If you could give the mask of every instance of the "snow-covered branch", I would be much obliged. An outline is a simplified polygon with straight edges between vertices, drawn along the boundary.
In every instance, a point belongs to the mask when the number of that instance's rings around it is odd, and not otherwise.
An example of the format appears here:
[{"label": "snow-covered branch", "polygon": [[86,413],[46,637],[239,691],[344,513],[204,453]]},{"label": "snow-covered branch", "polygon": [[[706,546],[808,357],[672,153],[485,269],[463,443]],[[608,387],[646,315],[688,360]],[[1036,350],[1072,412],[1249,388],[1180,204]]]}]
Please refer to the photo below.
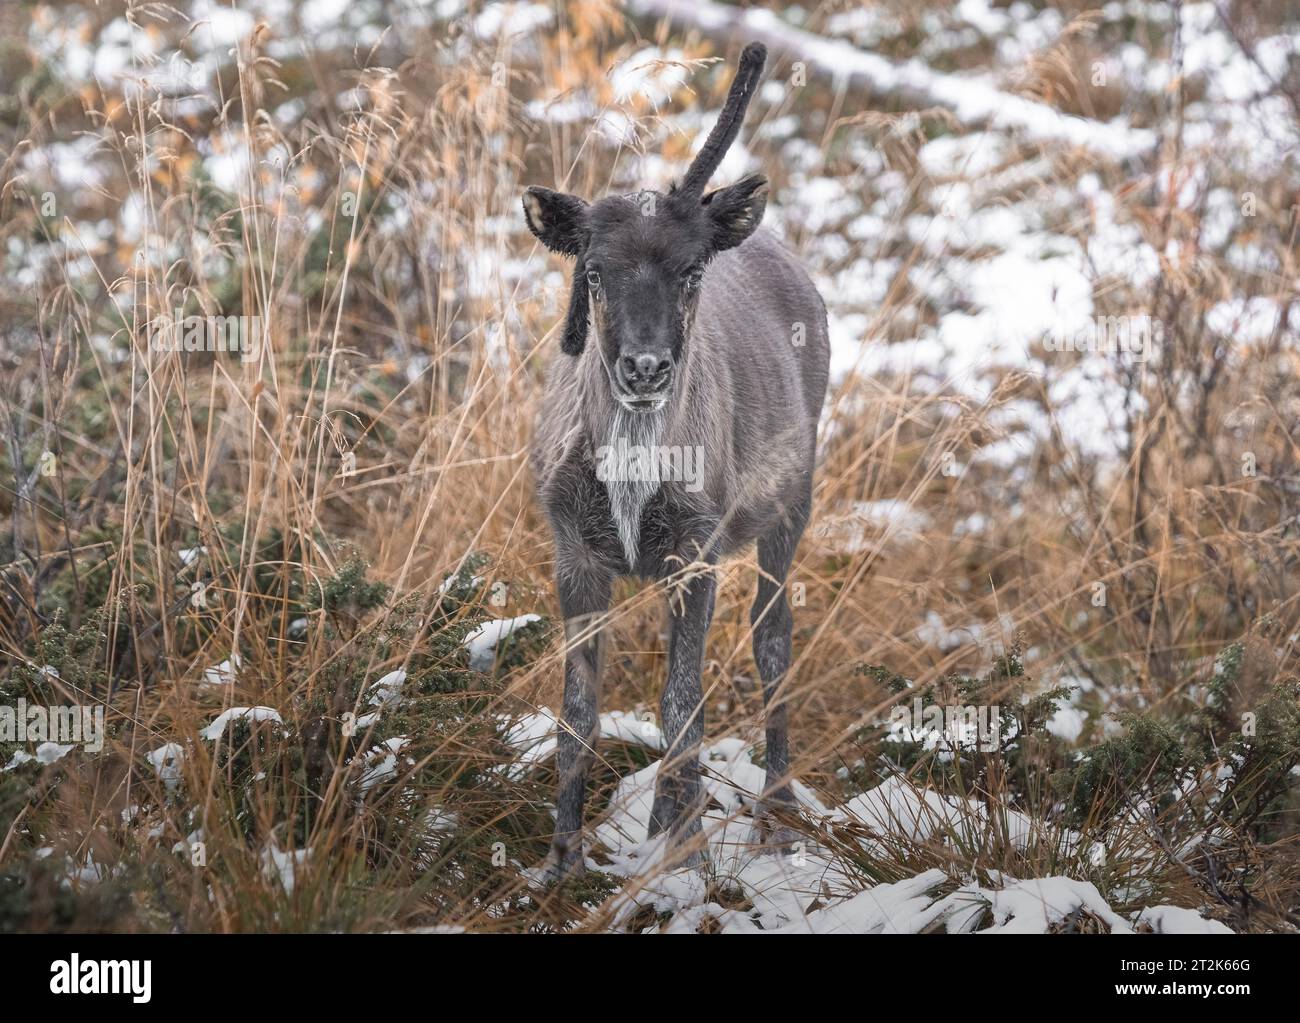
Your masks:
[{"label": "snow-covered branch", "polygon": [[1101,156],[1118,160],[1134,159],[1157,144],[1154,133],[1118,122],[1104,123],[1066,114],[1046,104],[1005,92],[989,74],[955,74],[936,71],[918,58],[900,63],[861,49],[845,41],[830,40],[787,24],[769,9],[741,9],[705,0],[629,0],[629,11],[639,15],[664,18],[680,28],[691,28],[715,38],[735,37],[762,41],[774,55],[803,63],[809,72],[847,81],[848,86],[882,96],[895,96],[909,106],[946,108],[965,125],[1015,130],[1033,141],[1062,143],[1082,147]]}]

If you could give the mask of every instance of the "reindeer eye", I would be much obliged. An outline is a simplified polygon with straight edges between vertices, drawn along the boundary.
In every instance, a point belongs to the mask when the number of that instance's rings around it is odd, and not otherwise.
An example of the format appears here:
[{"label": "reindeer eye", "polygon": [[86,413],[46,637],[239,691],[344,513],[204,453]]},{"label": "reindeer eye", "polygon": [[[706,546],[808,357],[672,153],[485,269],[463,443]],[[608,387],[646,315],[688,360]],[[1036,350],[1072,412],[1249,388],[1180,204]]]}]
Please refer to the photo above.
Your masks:
[{"label": "reindeer eye", "polygon": [[684,278],[684,285],[687,291],[693,291],[699,288],[702,282],[703,270],[695,269],[688,272]]},{"label": "reindeer eye", "polygon": [[596,290],[600,288],[601,280],[598,271],[592,269],[586,271],[586,279],[588,284],[591,289]]}]

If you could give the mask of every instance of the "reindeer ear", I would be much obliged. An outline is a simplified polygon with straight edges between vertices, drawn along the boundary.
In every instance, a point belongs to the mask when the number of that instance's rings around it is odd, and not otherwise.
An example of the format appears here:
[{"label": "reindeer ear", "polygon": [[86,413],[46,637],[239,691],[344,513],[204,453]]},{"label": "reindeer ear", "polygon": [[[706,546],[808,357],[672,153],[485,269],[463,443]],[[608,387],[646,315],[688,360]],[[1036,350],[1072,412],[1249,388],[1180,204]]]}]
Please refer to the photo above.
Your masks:
[{"label": "reindeer ear", "polygon": [[561,351],[565,354],[576,357],[580,355],[584,350],[589,330],[590,305],[585,262],[581,258],[575,263],[571,287],[571,297],[561,344]]},{"label": "reindeer ear", "polygon": [[565,255],[576,256],[585,243],[587,235],[587,213],[590,205],[579,197],[536,186],[526,189],[522,199],[526,220],[532,233],[550,250]]},{"label": "reindeer ear", "polygon": [[717,190],[708,194],[701,200],[705,214],[713,228],[713,245],[716,252],[728,249],[740,244],[755,230],[761,221],[765,209],[767,180],[762,174],[755,174],[746,177],[732,185]]}]

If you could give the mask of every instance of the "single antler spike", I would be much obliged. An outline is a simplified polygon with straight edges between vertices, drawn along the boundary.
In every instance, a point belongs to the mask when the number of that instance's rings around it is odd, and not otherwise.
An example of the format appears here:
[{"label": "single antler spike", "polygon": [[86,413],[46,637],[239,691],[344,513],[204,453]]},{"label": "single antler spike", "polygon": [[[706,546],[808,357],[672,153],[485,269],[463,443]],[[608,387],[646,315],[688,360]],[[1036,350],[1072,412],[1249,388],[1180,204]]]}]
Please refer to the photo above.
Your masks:
[{"label": "single antler spike", "polygon": [[767,50],[763,43],[753,42],[745,47],[740,58],[737,72],[723,109],[705,144],[688,170],[678,191],[681,196],[700,196],[742,127],[746,110],[756,88],[766,60]]}]

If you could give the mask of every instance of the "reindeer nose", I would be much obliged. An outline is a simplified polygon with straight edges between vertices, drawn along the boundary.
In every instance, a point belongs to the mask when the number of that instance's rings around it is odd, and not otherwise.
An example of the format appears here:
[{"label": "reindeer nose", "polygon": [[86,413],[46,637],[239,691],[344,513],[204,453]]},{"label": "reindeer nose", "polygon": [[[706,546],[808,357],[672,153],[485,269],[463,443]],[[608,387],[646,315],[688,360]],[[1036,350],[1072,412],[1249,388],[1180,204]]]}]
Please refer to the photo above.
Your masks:
[{"label": "reindeer nose", "polygon": [[660,358],[651,354],[642,354],[636,357],[636,370],[639,375],[646,378],[651,378],[669,369],[669,360]]},{"label": "reindeer nose", "polygon": [[671,366],[670,360],[655,353],[643,352],[636,355],[623,356],[619,362],[625,384],[637,394],[651,393],[662,389],[667,383],[667,374]]}]

